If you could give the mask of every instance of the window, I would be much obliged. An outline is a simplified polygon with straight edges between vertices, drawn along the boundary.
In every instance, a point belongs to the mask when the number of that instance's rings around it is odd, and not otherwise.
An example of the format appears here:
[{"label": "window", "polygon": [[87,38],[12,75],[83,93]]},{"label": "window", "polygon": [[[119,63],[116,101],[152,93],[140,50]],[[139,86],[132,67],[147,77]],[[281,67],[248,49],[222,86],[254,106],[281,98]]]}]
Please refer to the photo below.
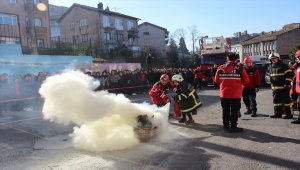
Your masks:
[{"label": "window", "polygon": [[20,39],[18,38],[4,37],[0,37],[0,44],[20,44]]},{"label": "window", "polygon": [[124,24],[123,20],[119,19],[116,19],[115,21],[115,25],[117,30],[123,30],[124,28]]},{"label": "window", "polygon": [[[36,4],[41,3],[41,0],[33,0],[33,3]],[[27,0],[24,0],[25,4],[27,4]]]},{"label": "window", "polygon": [[33,0],[33,3],[36,4],[40,3],[42,1],[40,0]]},{"label": "window", "polygon": [[122,34],[117,34],[117,40],[119,41],[123,41],[124,39],[124,35]]},{"label": "window", "polygon": [[35,17],[34,22],[35,27],[41,27],[42,25],[42,20],[40,18],[36,18]]},{"label": "window", "polygon": [[43,48],[44,46],[44,40],[42,39],[37,39],[37,47]]},{"label": "window", "polygon": [[12,3],[16,3],[16,0],[0,0],[0,2],[5,2]]},{"label": "window", "polygon": [[80,27],[87,26],[88,25],[87,20],[88,19],[81,19],[80,22]]},{"label": "window", "polygon": [[82,34],[81,37],[81,42],[87,42],[88,40],[88,34]]},{"label": "window", "polygon": [[75,28],[74,22],[72,22],[70,26],[72,30],[73,29]]},{"label": "window", "polygon": [[110,25],[109,16],[103,16],[103,26],[106,27],[110,27]]},{"label": "window", "polygon": [[133,43],[134,39],[135,38],[131,35],[128,35],[128,41],[129,43]]},{"label": "window", "polygon": [[149,35],[149,32],[143,32],[143,35]]},{"label": "window", "polygon": [[130,21],[128,21],[128,25],[127,26],[128,30],[130,30],[134,28],[134,23]]},{"label": "window", "polygon": [[0,12],[0,24],[9,25],[17,25],[17,17],[16,15],[12,15],[2,14]]},{"label": "window", "polygon": [[106,41],[111,40],[111,34],[107,32],[104,32],[104,40]]},{"label": "window", "polygon": [[72,41],[74,46],[76,43],[76,37],[74,36],[72,36]]},{"label": "window", "polygon": [[51,30],[51,37],[55,37],[60,36],[60,28],[56,27],[52,27]]}]

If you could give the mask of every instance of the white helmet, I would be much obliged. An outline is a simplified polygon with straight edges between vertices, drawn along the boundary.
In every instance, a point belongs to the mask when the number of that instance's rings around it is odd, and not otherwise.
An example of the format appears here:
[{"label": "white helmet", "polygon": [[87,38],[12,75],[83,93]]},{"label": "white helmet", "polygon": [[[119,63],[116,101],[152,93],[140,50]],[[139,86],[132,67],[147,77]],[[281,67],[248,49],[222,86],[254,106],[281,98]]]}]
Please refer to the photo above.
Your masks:
[{"label": "white helmet", "polygon": [[274,52],[270,54],[268,58],[270,60],[273,58],[278,57],[276,58],[280,59],[280,55],[278,53]]},{"label": "white helmet", "polygon": [[182,76],[179,74],[174,75],[172,77],[172,81],[176,81],[181,82],[184,80]]}]

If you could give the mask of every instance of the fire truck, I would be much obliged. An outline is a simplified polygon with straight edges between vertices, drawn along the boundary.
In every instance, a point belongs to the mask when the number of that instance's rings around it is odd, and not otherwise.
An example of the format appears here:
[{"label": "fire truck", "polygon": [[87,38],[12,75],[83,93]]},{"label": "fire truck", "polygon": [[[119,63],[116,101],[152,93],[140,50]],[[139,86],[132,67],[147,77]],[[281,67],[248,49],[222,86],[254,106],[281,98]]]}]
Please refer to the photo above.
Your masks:
[{"label": "fire truck", "polygon": [[204,36],[206,37],[201,37],[199,41],[200,49],[200,53],[198,58],[198,62],[197,62],[199,66],[201,71],[202,71],[204,76],[203,81],[203,85],[206,86],[210,84],[213,84],[213,76],[212,69],[214,65],[215,64],[219,66],[220,65],[226,63],[226,56],[230,53],[230,39],[228,38],[225,39],[223,36],[219,37],[210,37]]}]

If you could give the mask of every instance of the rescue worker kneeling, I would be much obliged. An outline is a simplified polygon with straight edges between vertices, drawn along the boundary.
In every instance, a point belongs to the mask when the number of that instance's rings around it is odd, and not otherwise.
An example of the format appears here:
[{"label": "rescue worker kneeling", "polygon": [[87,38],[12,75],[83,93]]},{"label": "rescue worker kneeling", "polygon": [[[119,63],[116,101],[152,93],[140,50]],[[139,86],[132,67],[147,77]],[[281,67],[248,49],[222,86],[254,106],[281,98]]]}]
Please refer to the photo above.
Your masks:
[{"label": "rescue worker kneeling", "polygon": [[[193,115],[197,113],[197,109],[203,104],[199,101],[199,98],[197,94],[195,89],[191,90],[189,87],[188,83],[185,82],[183,78],[180,74],[177,74],[172,77],[172,80],[175,87],[173,90],[176,94],[176,96],[174,96],[174,100],[179,103],[180,107],[180,110],[182,114],[182,117],[180,121],[179,119],[179,123],[184,123],[189,124],[194,123],[192,116]],[[186,116],[188,116],[189,120],[187,120]]]},{"label": "rescue worker kneeling", "polygon": [[272,63],[269,67],[266,74],[266,80],[270,82],[273,93],[273,95],[274,115],[269,116],[272,118],[282,118],[282,114],[286,114],[287,115],[283,118],[285,119],[289,119],[293,118],[292,113],[292,108],[291,99],[289,93],[291,85],[292,76],[292,72],[289,67],[289,66],[280,61],[280,55],[277,53],[273,53],[269,55],[269,59]]}]

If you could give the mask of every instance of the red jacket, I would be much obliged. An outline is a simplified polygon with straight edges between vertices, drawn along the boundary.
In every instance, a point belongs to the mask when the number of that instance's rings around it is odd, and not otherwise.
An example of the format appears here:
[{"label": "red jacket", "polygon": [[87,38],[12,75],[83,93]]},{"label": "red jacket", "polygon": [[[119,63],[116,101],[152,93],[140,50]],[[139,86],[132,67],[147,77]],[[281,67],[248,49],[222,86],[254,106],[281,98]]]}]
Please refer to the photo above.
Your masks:
[{"label": "red jacket", "polygon": [[248,76],[245,70],[242,66],[237,65],[237,63],[232,61],[230,61],[225,64],[219,67],[215,76],[215,82],[220,85],[220,97],[223,98],[229,98],[240,99],[242,95],[242,85],[246,84],[250,81],[249,80]]},{"label": "red jacket", "polygon": [[169,84],[163,85],[160,81],[156,83],[155,83],[151,89],[149,93],[150,97],[152,102],[158,106],[162,106],[166,104],[169,100],[167,95],[167,91],[171,90],[175,87],[174,86],[172,82],[167,83]]},{"label": "red jacket", "polygon": [[295,79],[293,85],[295,90],[299,95],[300,93],[300,64],[298,63],[296,63],[295,66],[296,71],[295,75]]},{"label": "red jacket", "polygon": [[251,66],[252,67],[246,68],[245,66],[245,69],[247,73],[249,78],[249,82],[247,84],[243,85],[243,88],[258,88],[260,85],[260,75],[258,70]]},{"label": "red jacket", "polygon": [[199,66],[198,68],[194,70],[194,78],[197,79],[202,79],[204,76],[202,71]]}]

